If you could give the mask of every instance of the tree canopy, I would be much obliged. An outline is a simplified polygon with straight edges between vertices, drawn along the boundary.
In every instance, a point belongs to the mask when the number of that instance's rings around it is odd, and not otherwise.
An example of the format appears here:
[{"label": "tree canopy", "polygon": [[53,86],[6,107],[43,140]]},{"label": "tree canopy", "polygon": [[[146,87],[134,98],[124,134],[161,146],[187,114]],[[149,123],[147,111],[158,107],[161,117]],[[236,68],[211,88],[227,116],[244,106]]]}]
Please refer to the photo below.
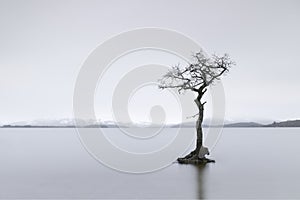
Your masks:
[{"label": "tree canopy", "polygon": [[163,89],[168,88],[177,88],[179,93],[185,90],[189,90],[200,93],[204,93],[206,91],[206,87],[210,85],[216,81],[220,79],[220,77],[226,73],[235,63],[231,60],[228,54],[225,54],[221,56],[215,55],[215,54],[210,57],[206,55],[203,51],[201,51],[193,55],[193,63],[189,63],[186,67],[181,67],[177,65],[173,67],[164,75],[162,79],[160,79],[160,83],[159,88]]}]

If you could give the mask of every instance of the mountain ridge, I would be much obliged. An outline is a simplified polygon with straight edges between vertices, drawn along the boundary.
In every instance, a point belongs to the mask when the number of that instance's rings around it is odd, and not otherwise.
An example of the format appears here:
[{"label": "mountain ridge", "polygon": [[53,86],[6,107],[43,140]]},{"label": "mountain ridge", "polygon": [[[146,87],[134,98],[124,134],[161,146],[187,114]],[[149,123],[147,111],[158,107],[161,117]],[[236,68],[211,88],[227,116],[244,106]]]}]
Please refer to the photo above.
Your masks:
[{"label": "mountain ridge", "polygon": [[[152,125],[148,123],[135,123],[137,124],[129,123],[119,123],[111,121],[98,121],[86,120],[88,121],[83,120],[61,119],[63,120],[42,121],[27,122],[13,123],[0,126],[0,128],[76,128],[74,127],[83,128],[116,128],[120,127],[125,128],[136,127],[140,128],[155,127],[160,127],[162,126],[170,128],[177,128],[182,127],[191,128],[196,126],[196,122],[187,122],[179,124],[170,124],[162,125],[158,124]],[[225,128],[240,128],[273,127],[300,127],[300,120],[285,120],[287,121],[275,122],[268,124],[263,124],[255,122],[244,122],[228,123],[223,126]],[[223,125],[211,125],[203,124],[203,127],[220,127]]]}]

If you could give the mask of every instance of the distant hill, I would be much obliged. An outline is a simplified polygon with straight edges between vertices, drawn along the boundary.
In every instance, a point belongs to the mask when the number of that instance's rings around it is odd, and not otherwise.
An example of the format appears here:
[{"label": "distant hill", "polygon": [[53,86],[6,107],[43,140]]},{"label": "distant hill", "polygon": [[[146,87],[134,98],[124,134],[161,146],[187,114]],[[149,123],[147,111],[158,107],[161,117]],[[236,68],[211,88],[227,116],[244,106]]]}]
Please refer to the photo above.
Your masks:
[{"label": "distant hill", "polygon": [[[254,122],[241,122],[225,124],[224,127],[227,128],[246,128],[265,127],[300,127],[300,120],[290,120],[288,121],[278,122],[274,122],[271,124],[267,124],[267,125]],[[185,123],[181,124],[181,127],[195,127],[195,122],[188,122],[190,123]],[[180,127],[180,123],[175,125],[168,126],[171,128],[176,128]],[[209,125],[205,124],[203,124],[203,127],[209,127]],[[214,126],[217,127],[221,127],[219,126]]]},{"label": "distant hill", "polygon": [[[39,123],[36,122],[32,123],[27,123],[23,122],[18,123],[14,123],[1,126],[0,127],[5,128],[75,128],[77,124],[72,120],[59,120],[57,121],[53,121],[47,122],[42,121]],[[89,121],[85,122],[85,121],[79,122],[81,123],[76,127],[82,128],[116,128],[120,127],[124,128],[137,127],[143,127],[147,128],[156,127],[161,127],[161,125],[150,125],[146,123],[135,124],[125,123],[118,123],[110,121],[99,122]],[[289,121],[278,122],[274,122],[271,124],[262,124],[254,122],[242,122],[225,124],[224,127],[227,128],[244,128],[267,127],[300,127],[300,120],[287,120]],[[177,128],[181,127],[186,128],[193,128],[196,126],[196,122],[187,122],[180,124],[167,124],[163,127],[173,128]],[[203,125],[204,128],[209,127],[205,122]],[[211,127],[221,127],[221,125],[215,125]]]},{"label": "distant hill", "polygon": [[264,127],[300,127],[300,120],[287,120],[289,121],[277,122],[273,122],[273,123],[268,125],[264,125]]},{"label": "distant hill", "polygon": [[224,127],[262,127],[263,125],[258,123],[252,122],[241,122],[237,123],[225,124]]},{"label": "distant hill", "polygon": [[196,126],[196,122],[187,122],[180,124],[175,124],[169,125],[166,127],[173,128],[186,127],[186,128],[195,127]]}]

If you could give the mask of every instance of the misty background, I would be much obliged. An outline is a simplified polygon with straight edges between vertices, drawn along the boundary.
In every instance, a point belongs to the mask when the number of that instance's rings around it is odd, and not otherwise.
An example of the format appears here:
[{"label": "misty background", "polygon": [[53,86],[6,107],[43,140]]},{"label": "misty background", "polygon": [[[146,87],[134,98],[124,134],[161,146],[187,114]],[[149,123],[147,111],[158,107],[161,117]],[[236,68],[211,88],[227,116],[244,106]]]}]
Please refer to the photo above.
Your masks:
[{"label": "misty background", "polygon": [[[169,0],[161,1],[139,0],[117,1],[81,1],[29,0],[25,1],[7,0],[0,0],[0,113],[0,125],[17,121],[29,121],[37,119],[56,119],[73,117],[72,104],[73,92],[76,78],[82,64],[92,50],[104,41],[121,32],[142,27],[154,27],[165,28],[177,31],[192,38],[197,42],[209,53],[228,53],[237,64],[222,81],[224,85],[226,97],[226,121],[250,121],[267,122],[278,120],[296,119],[300,117],[299,103],[300,99],[299,89],[300,81],[299,77],[300,69],[299,63],[300,41],[300,2],[296,0],[280,1],[241,1],[237,0],[219,1],[173,1]],[[156,52],[142,52],[130,56],[113,67],[145,63],[156,60],[167,65],[182,63],[179,58]],[[142,102],[148,98],[147,94],[157,93],[151,88],[145,88],[146,92],[139,91],[139,96],[135,97],[129,106],[130,116],[135,120],[147,120],[145,114],[148,109]],[[111,110],[106,104],[96,101],[97,117],[106,120],[112,120]],[[177,112],[174,104],[170,103],[168,109],[172,112]],[[161,102],[169,102],[168,96],[163,96]],[[97,91],[96,98],[102,93],[109,91]],[[168,121],[177,121],[176,116]],[[209,104],[207,116],[209,119]]]}]

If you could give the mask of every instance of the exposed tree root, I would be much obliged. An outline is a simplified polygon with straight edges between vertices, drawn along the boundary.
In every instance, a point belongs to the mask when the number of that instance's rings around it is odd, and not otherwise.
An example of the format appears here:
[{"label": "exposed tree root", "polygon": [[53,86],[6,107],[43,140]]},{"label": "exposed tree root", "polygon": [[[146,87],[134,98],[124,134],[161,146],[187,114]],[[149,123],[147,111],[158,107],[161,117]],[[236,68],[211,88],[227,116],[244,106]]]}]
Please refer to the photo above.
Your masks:
[{"label": "exposed tree root", "polygon": [[186,156],[182,158],[178,158],[177,161],[181,164],[199,164],[214,163],[215,161],[216,160],[212,160],[204,157],[205,158],[199,158],[198,156],[199,150],[195,149],[195,150],[191,152],[191,153]]},{"label": "exposed tree root", "polygon": [[190,158],[178,158],[177,161],[181,164],[202,164],[211,163],[215,163],[215,160],[210,159],[206,158],[196,158],[192,157]]}]

